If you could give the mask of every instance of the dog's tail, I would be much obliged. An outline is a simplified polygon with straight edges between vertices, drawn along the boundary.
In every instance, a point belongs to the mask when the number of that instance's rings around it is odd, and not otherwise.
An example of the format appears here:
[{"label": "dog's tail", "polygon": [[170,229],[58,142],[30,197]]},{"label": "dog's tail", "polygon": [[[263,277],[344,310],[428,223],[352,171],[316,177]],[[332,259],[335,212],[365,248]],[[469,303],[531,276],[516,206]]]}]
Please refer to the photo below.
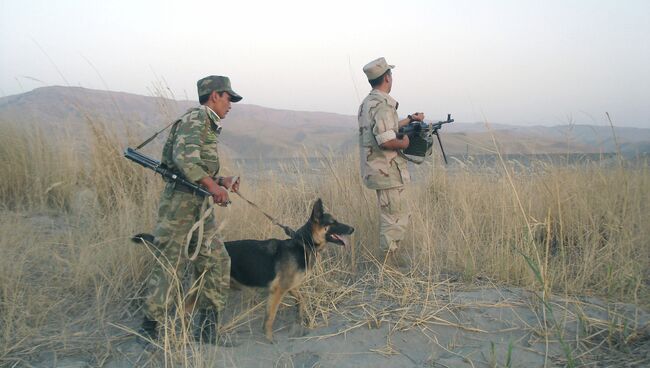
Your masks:
[{"label": "dog's tail", "polygon": [[144,233],[140,233],[135,235],[130,239],[134,242],[137,243],[141,243],[145,242],[151,244],[155,243],[154,242],[154,237],[152,234]]}]

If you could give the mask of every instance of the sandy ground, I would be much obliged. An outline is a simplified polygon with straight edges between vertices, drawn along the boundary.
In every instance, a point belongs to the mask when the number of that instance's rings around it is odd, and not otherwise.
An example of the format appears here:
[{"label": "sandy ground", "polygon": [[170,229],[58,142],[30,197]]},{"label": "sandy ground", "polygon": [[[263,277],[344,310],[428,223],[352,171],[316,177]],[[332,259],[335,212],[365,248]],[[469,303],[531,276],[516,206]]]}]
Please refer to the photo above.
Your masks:
[{"label": "sandy ground", "polygon": [[[369,274],[325,297],[332,300],[317,301],[308,307],[309,329],[297,323],[292,300],[286,296],[275,323],[275,343],[269,343],[262,333],[263,293],[253,290],[233,291],[223,321],[223,333],[239,345],[230,348],[205,346],[194,343],[173,354],[166,354],[160,349],[144,350],[125,329],[136,329],[140,319],[116,321],[111,329],[116,335],[107,339],[110,353],[102,357],[90,356],[58,357],[44,354],[33,367],[77,367],[98,366],[114,368],[140,366],[296,367],[483,367],[504,366],[521,367],[566,366],[567,356],[559,339],[560,335],[577,366],[650,366],[650,345],[649,314],[631,305],[608,304],[593,298],[571,299],[553,297],[548,299],[556,322],[535,293],[521,289],[498,287],[486,283],[470,285],[444,280],[437,282],[421,282],[417,294],[418,282],[407,278],[411,285],[401,285],[402,289],[409,289],[410,295],[396,295],[385,291],[391,289],[368,286],[398,282],[395,275]],[[624,339],[627,343],[624,349],[618,346]]]}]

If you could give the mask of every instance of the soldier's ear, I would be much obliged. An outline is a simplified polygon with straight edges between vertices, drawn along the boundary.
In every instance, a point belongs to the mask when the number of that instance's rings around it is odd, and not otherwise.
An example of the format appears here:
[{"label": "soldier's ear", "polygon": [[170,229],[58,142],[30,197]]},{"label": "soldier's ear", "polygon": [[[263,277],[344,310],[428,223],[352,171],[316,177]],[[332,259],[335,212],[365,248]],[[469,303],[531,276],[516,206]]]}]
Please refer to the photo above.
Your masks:
[{"label": "soldier's ear", "polygon": [[392,78],[392,72],[390,72],[390,70],[386,73],[385,73],[384,77],[384,81],[385,83],[389,83],[391,78]]}]

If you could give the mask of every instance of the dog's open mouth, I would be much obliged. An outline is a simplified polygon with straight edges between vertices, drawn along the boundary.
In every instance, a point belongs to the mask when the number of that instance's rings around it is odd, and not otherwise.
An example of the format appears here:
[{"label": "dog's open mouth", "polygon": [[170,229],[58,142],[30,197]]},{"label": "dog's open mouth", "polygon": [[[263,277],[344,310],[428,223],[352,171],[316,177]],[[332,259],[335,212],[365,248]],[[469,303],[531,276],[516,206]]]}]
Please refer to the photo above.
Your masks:
[{"label": "dog's open mouth", "polygon": [[327,243],[328,242],[333,243],[345,246],[347,247],[349,244],[349,238],[346,236],[341,235],[337,234],[329,233],[326,236]]}]

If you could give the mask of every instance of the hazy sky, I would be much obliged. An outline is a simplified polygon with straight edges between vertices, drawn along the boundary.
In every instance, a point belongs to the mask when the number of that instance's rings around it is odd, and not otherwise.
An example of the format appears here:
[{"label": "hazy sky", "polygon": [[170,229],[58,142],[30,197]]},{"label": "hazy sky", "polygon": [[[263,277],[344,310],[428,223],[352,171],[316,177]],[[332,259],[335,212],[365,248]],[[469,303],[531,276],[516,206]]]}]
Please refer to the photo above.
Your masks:
[{"label": "hazy sky", "polygon": [[444,117],[449,111],[461,122],[485,121],[510,124],[560,124],[568,122],[604,124],[604,111],[608,111],[616,124],[650,128],[650,0],[518,1],[258,1],[70,1],[0,0],[0,96],[17,94],[45,85],[68,85],[152,95],[156,85],[165,84],[177,99],[197,99],[195,81],[211,73],[230,76],[234,89],[244,97],[243,102],[276,108],[355,114],[360,100],[370,91],[361,67],[375,57],[384,56],[395,66],[393,95],[400,103],[400,115],[423,110],[431,120]]}]

